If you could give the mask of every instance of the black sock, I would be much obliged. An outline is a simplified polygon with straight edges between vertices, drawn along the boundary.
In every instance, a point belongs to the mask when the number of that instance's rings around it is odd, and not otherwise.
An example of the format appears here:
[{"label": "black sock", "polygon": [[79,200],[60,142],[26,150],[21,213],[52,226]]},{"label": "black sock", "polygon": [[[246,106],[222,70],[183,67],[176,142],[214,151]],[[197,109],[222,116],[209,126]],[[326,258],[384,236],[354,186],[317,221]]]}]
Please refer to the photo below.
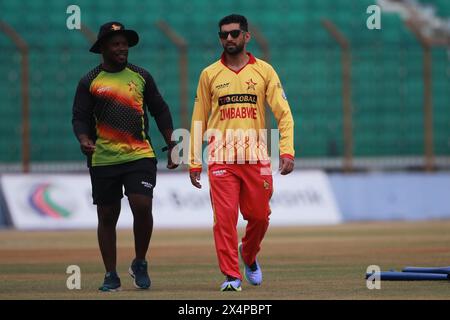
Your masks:
[{"label": "black sock", "polygon": [[250,271],[254,271],[252,272],[256,271],[258,268],[256,262],[256,261],[251,265],[248,267],[252,270]]}]

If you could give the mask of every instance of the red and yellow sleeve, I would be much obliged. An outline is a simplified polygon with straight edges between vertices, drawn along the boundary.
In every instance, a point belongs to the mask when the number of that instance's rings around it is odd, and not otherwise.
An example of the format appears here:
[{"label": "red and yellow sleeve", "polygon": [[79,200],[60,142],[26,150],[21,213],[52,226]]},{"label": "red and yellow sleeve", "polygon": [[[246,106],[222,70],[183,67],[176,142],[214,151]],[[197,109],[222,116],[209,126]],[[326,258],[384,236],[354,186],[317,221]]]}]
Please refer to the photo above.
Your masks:
[{"label": "red and yellow sleeve", "polygon": [[294,159],[295,154],[294,147],[294,123],[290,107],[278,76],[275,70],[270,66],[269,73],[268,84],[266,90],[266,99],[277,121],[279,132],[280,130],[280,157]]},{"label": "red and yellow sleeve", "polygon": [[190,146],[189,165],[190,171],[202,171],[202,149],[203,135],[207,127],[208,119],[211,108],[211,99],[210,84],[207,72],[205,70],[201,73],[197,89],[192,117],[191,127]]}]

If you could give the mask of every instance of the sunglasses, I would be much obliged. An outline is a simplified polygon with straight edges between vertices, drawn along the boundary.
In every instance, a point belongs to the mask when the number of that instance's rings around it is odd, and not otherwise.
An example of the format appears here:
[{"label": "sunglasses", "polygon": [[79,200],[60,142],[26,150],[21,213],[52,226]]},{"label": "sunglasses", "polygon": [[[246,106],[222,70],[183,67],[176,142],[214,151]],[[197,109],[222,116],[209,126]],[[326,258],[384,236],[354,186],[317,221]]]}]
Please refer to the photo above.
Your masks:
[{"label": "sunglasses", "polygon": [[222,31],[218,32],[220,38],[223,39],[227,39],[229,34],[233,38],[238,38],[241,33],[245,32],[245,31],[237,29],[236,30],[226,31]]}]

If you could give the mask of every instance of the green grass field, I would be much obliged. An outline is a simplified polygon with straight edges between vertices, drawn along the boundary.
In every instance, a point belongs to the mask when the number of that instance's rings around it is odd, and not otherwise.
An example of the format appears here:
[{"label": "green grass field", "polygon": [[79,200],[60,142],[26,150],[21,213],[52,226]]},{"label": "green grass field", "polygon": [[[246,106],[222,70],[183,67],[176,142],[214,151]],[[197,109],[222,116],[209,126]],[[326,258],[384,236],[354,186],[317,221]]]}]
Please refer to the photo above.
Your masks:
[{"label": "green grass field", "polygon": [[[103,278],[103,268],[96,240],[96,230],[80,231],[34,232],[0,231],[0,299],[198,299],[202,300],[215,299],[371,299],[450,299],[450,284],[446,281],[382,282],[380,290],[368,290],[364,278],[367,266],[375,264],[380,266],[382,270],[400,269],[405,266],[450,266],[450,221],[428,222],[362,223],[315,227],[269,228],[259,258],[264,274],[264,284],[259,287],[253,287],[244,282],[243,292],[219,292],[218,288],[223,279],[217,265],[211,230],[154,230],[149,257],[149,269],[153,284],[151,290],[141,291],[134,289],[131,279],[126,272],[133,257],[133,239],[131,230],[120,230],[118,236],[118,270],[122,280],[122,291],[115,293],[103,293],[96,291]],[[67,290],[66,285],[68,265],[78,265],[81,269],[81,290]]]}]

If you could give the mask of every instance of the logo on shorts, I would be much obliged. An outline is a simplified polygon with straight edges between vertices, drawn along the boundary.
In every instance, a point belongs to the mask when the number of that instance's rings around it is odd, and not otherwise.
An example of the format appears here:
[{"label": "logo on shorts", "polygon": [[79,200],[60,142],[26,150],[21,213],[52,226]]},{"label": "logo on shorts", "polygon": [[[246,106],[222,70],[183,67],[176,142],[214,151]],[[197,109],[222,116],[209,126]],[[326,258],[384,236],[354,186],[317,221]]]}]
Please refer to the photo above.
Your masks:
[{"label": "logo on shorts", "polygon": [[269,190],[270,188],[270,184],[266,181],[264,179],[264,189]]},{"label": "logo on shorts", "polygon": [[211,173],[215,176],[221,176],[225,174],[226,172],[226,170],[224,169],[220,169],[222,170],[216,170]]},{"label": "logo on shorts", "polygon": [[150,189],[154,187],[153,186],[151,183],[144,181],[142,181],[141,184],[145,187]]}]

